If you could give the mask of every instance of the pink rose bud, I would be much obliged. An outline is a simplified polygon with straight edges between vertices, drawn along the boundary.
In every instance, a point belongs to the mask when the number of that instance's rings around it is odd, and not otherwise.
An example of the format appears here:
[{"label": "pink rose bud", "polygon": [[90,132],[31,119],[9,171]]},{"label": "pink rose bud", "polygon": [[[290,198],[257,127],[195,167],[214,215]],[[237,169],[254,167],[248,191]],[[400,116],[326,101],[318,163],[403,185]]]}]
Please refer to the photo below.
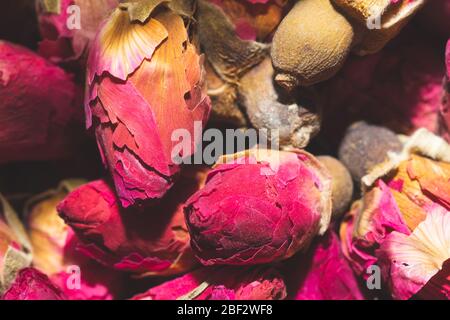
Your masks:
[{"label": "pink rose bud", "polygon": [[322,234],[327,230],[331,215],[331,178],[323,165],[311,155],[303,151],[288,152],[272,150],[259,150],[255,149],[223,157],[209,174],[205,187],[193,195],[187,202],[185,210],[187,223],[192,240],[191,245],[197,256],[204,265],[214,265],[218,264],[241,265],[267,263],[288,258],[300,250],[307,249],[312,239],[318,234]]},{"label": "pink rose bud", "polygon": [[[188,157],[194,154],[196,145],[200,140],[202,127],[209,117],[210,103],[203,85],[203,58],[199,56],[195,47],[189,40],[187,29],[182,18],[163,3],[154,11],[141,7],[146,2],[129,2],[121,5],[100,28],[91,50],[87,68],[88,84],[86,103],[87,127],[94,126],[99,147],[104,161],[112,175],[121,204],[125,207],[151,199],[160,199],[170,189],[179,170],[179,161],[174,161],[174,157]],[[177,150],[176,146],[180,144],[182,138],[183,150]]]},{"label": "pink rose bud", "polygon": [[345,130],[351,123],[363,119],[369,123],[385,126],[397,133],[410,134],[422,126],[435,133],[438,128],[439,107],[441,103],[442,93],[442,78],[444,74],[442,66],[442,53],[434,49],[434,44],[413,29],[411,33],[405,33],[390,46],[376,54],[363,57],[351,57],[337,76],[330,80],[327,90],[322,94],[327,97],[326,110],[323,127],[328,129],[321,132],[322,136],[338,144]]},{"label": "pink rose bud", "polygon": [[[364,278],[368,278],[372,273],[369,268],[374,265],[379,267],[384,284],[384,289],[388,289],[394,299],[409,299],[418,293],[426,286],[433,289],[433,295],[428,289],[428,298],[435,296],[450,297],[449,286],[445,276],[433,277],[443,270],[445,264],[450,258],[450,164],[450,146],[442,139],[422,128],[406,141],[404,151],[395,155],[391,155],[392,159],[376,167],[362,179],[365,191],[362,200],[354,204],[341,227],[341,235],[343,251],[355,271]],[[446,281],[429,283],[431,281],[444,280]]]},{"label": "pink rose bud", "polygon": [[57,204],[62,201],[69,191],[84,182],[76,180],[68,180],[62,182],[58,189],[48,191],[44,194],[37,197],[38,201],[33,205],[28,217],[28,230],[33,248],[33,266],[50,277],[53,282],[63,291],[69,300],[110,300],[119,287],[120,277],[111,270],[106,269],[94,261],[89,259],[76,250],[79,241],[73,231],[58,215],[56,208]]},{"label": "pink rose bud", "polygon": [[55,63],[66,62],[71,60],[84,59],[96,34],[98,28],[101,23],[113,10],[118,4],[119,0],[59,0],[53,1],[37,0],[37,9],[40,31],[43,39],[39,46],[39,53],[48,59]]},{"label": "pink rose bud", "polygon": [[60,289],[54,284],[50,280],[47,276],[35,269],[31,268],[25,268],[20,271],[11,287],[3,294],[2,300],[66,300],[66,298]]},{"label": "pink rose bud", "polygon": [[81,115],[80,108],[76,105],[77,89],[70,76],[61,69],[53,65],[29,50],[0,40],[0,163],[14,161],[43,160],[59,158],[66,156],[72,151],[77,126],[81,123]]},{"label": "pink rose bud", "polygon": [[347,261],[342,253],[340,243],[334,232],[330,231],[323,237],[318,239],[306,255],[301,254],[297,255],[287,262],[285,271],[289,294],[289,297],[298,300],[362,300],[363,296],[359,287],[355,276]]},{"label": "pink rose bud", "polygon": [[113,189],[102,180],[91,182],[73,191],[59,204],[58,209],[61,216],[74,230],[83,242],[82,251],[105,265],[124,271],[145,275],[163,275],[176,274],[188,271],[197,264],[189,245],[189,235],[185,224],[182,206],[187,197],[197,190],[204,174],[196,176],[182,178],[173,190],[169,192],[162,203],[149,209],[122,209]]},{"label": "pink rose bud", "polygon": [[286,296],[286,289],[284,281],[278,273],[272,268],[268,267],[246,268],[223,267],[219,268],[203,268],[170,281],[164,283],[132,298],[134,300],[283,300]]}]

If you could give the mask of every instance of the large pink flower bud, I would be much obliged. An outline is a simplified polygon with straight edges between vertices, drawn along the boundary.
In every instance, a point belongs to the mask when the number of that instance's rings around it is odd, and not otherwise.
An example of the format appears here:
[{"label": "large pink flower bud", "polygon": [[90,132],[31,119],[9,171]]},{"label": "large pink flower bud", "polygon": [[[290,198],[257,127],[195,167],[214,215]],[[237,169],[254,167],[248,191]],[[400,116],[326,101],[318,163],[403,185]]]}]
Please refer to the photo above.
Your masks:
[{"label": "large pink flower bud", "polygon": [[[77,251],[77,247],[80,242],[70,227],[58,215],[56,208],[57,204],[65,198],[69,191],[84,183],[80,180],[68,180],[62,182],[58,189],[46,191],[43,195],[38,195],[32,203],[30,212],[28,216],[28,231],[33,249],[33,266],[40,271],[48,275],[53,282],[63,291],[69,300],[102,300],[111,299],[120,285],[120,277],[115,272],[100,265]],[[75,281],[79,282],[79,286],[72,285]]]},{"label": "large pink flower bud", "polygon": [[0,163],[15,161],[52,159],[67,156],[74,146],[76,129],[80,128],[82,112],[77,104],[77,88],[74,83],[71,76],[28,49],[5,42],[0,40]]},{"label": "large pink flower bud", "polygon": [[154,12],[137,7],[146,2],[133,2],[120,5],[100,29],[91,50],[87,70],[89,88],[86,99],[86,114],[88,127],[94,125],[99,147],[104,160],[112,174],[118,195],[123,206],[127,207],[141,201],[161,198],[172,185],[179,168],[172,155],[174,147],[180,141],[173,141],[175,130],[181,130],[190,136],[184,143],[192,148],[185,148],[184,153],[176,156],[187,157],[194,153],[196,143],[201,136],[201,129],[209,117],[210,103],[203,86],[203,61],[190,41],[188,31],[182,18],[163,3]]},{"label": "large pink flower bud", "polygon": [[185,224],[183,210],[183,203],[201,184],[203,174],[195,176],[181,178],[174,189],[169,192],[161,204],[144,210],[122,209],[113,189],[102,180],[91,182],[71,192],[58,207],[58,211],[65,221],[72,227],[83,243],[82,251],[105,265],[109,266],[118,270],[127,271],[142,275],[162,275],[175,274],[187,271],[197,264],[189,245],[189,235]]},{"label": "large pink flower bud", "polygon": [[308,153],[301,151],[286,152],[256,149],[224,157],[209,174],[205,187],[192,196],[187,202],[185,210],[187,223],[192,239],[191,244],[198,258],[206,265],[224,264],[239,265],[266,263],[288,258],[298,251],[307,248],[314,237],[325,232],[329,225],[331,214],[331,180],[327,171],[318,160]]}]

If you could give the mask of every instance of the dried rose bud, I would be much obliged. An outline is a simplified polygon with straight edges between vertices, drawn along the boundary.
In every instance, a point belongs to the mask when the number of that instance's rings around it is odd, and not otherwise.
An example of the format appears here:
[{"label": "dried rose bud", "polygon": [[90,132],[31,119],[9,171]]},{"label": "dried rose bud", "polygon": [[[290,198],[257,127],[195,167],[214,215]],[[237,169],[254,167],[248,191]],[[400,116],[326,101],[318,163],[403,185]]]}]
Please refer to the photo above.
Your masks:
[{"label": "dried rose bud", "polygon": [[[398,299],[410,299],[428,284],[428,289],[450,298],[450,287],[444,277],[433,277],[442,270],[445,263],[450,257],[450,187],[448,182],[450,178],[450,146],[442,139],[425,130],[419,130],[406,142],[404,150],[391,160],[376,167],[363,180],[365,192],[361,201],[355,204],[341,227],[341,238],[343,242],[343,251],[355,271],[363,277],[368,277],[367,268],[373,265],[380,266],[382,273],[382,277],[393,298]],[[439,279],[444,281],[431,283]]]},{"label": "dried rose bud", "polygon": [[51,282],[47,276],[35,269],[31,268],[25,268],[20,271],[11,287],[6,291],[2,298],[4,300],[66,300],[65,296],[57,286]]},{"label": "dried rose bud", "polygon": [[101,180],[89,183],[73,191],[58,205],[58,210],[61,216],[74,230],[78,236],[83,242],[82,251],[103,264],[118,270],[127,271],[140,275],[165,275],[176,274],[188,271],[197,264],[189,245],[189,234],[186,227],[182,208],[184,202],[203,182],[205,174],[198,172],[197,176],[183,177],[167,195],[161,204],[148,209],[122,209],[114,192],[108,184]]},{"label": "dried rose bud", "polygon": [[98,29],[101,23],[113,10],[118,4],[119,0],[55,0],[51,1],[45,0],[37,0],[36,4],[41,35],[43,39],[40,43],[39,48],[39,53],[53,62],[57,63],[80,59],[85,61],[86,55]]},{"label": "dried rose bud", "polygon": [[410,134],[420,127],[424,127],[433,132],[437,130],[440,101],[442,96],[442,79],[444,72],[442,65],[442,53],[434,49],[435,45],[427,39],[427,35],[421,35],[418,30],[411,28],[409,32],[405,32],[393,43],[377,54],[364,57],[352,57],[348,59],[344,67],[335,77],[325,84],[321,96],[325,97],[324,101],[323,126],[328,129],[320,133],[326,139],[334,142],[340,140],[348,125],[358,120],[363,120],[376,124],[385,126],[397,133]]},{"label": "dried rose bud", "polygon": [[223,268],[203,268],[162,284],[132,298],[134,300],[283,300],[286,296],[286,289],[284,281],[274,269],[269,267],[245,268],[221,267]]},{"label": "dried rose bud", "polygon": [[352,51],[360,55],[373,54],[382,49],[389,40],[396,36],[401,29],[409,20],[424,4],[426,0],[404,0],[395,2],[388,0],[301,0],[295,5],[282,21],[274,35],[271,54],[276,73],[275,80],[289,91],[298,86],[309,86],[332,78],[343,65],[349,54]]},{"label": "dried rose bud", "polygon": [[418,16],[419,20],[421,24],[427,31],[431,31],[434,35],[437,33],[445,39],[450,37],[450,2],[447,0],[432,0],[427,2],[425,6]]},{"label": "dried rose bud", "polygon": [[237,34],[241,39],[250,40],[267,41],[280,22],[283,16],[283,9],[289,1],[287,0],[249,0],[245,1],[235,0],[211,0],[211,2],[221,7],[225,13],[233,23]]},{"label": "dried rose bud", "polygon": [[363,296],[353,272],[341,251],[340,243],[335,233],[329,230],[322,238],[318,238],[316,242],[310,249],[307,254],[300,254],[295,256],[287,262],[284,268],[284,272],[289,293],[288,297],[297,300],[362,300]]},{"label": "dried rose bud", "polygon": [[77,89],[70,76],[61,69],[51,64],[27,49],[0,40],[0,163],[29,160],[44,160],[58,158],[68,155],[74,146],[76,128],[81,122],[81,113],[76,103],[77,95]]},{"label": "dried rose bud", "polygon": [[349,172],[345,166],[338,160],[332,157],[328,156],[320,156],[316,158],[327,168],[332,178],[332,219],[337,220],[344,214],[349,207],[353,194],[353,183],[352,178]]},{"label": "dried rose bud", "polygon": [[374,166],[388,160],[388,152],[397,152],[401,150],[403,146],[398,137],[391,131],[385,128],[368,124],[364,122],[358,122],[349,127],[339,149],[339,160],[347,167],[355,182],[360,183],[361,178],[370,172]]},{"label": "dried rose bud", "polygon": [[[70,227],[64,223],[63,219],[59,217],[56,208],[58,204],[67,196],[68,192],[82,184],[83,180],[68,180],[62,182],[58,189],[48,191],[36,197],[30,204],[31,208],[28,218],[28,230],[33,250],[33,266],[50,277],[53,282],[63,291],[69,300],[107,300],[111,299],[115,290],[119,285],[120,277],[90,260],[80,253],[76,251],[79,241]],[[79,288],[72,288],[71,283],[72,269],[75,265],[80,270]]]},{"label": "dried rose bud", "polygon": [[0,194],[0,296],[8,289],[15,279],[18,272],[22,269],[27,267],[31,264],[32,254],[31,256],[32,250],[31,245],[25,230],[15,211],[6,199]]},{"label": "dried rose bud", "polygon": [[94,124],[98,143],[102,156],[112,175],[119,198],[124,207],[150,199],[159,199],[169,190],[179,169],[178,165],[174,162],[172,152],[177,142],[171,141],[175,130],[183,130],[183,134],[190,133],[188,141],[183,141],[186,147],[179,156],[187,157],[193,154],[198,141],[201,135],[194,133],[197,123],[200,128],[207,122],[210,107],[209,100],[203,87],[202,70],[202,59],[198,54],[195,47],[189,40],[188,31],[182,18],[169,7],[172,2],[160,4],[157,10],[146,1],[122,3],[101,27],[90,52],[87,71],[89,88],[86,93],[86,114],[88,127]]},{"label": "dried rose bud", "polygon": [[185,208],[186,220],[191,236],[191,245],[197,256],[204,265],[228,264],[233,265],[243,265],[265,263],[286,259],[300,250],[306,249],[317,234],[322,234],[327,230],[331,216],[331,180],[325,168],[311,155],[303,151],[290,152],[253,149],[233,155],[222,157],[214,169],[209,173],[206,185],[188,200]]},{"label": "dried rose bud", "polygon": [[444,81],[444,95],[442,100],[442,104],[440,112],[440,120],[439,124],[440,124],[439,130],[441,135],[450,143],[450,39],[446,46],[446,55],[445,59],[446,65],[446,75]]},{"label": "dried rose bud", "polygon": [[268,53],[268,46],[254,41],[244,41],[237,36],[230,21],[220,8],[204,1],[199,1],[198,26],[200,42],[208,60],[207,69],[207,78],[208,92],[213,102],[212,118],[224,122],[230,123],[242,127],[252,127],[260,130],[263,129],[270,133],[279,130],[279,145],[300,148],[306,147],[312,137],[319,132],[321,121],[321,107],[315,91],[311,89],[304,89],[294,93],[289,98],[279,93],[280,88],[274,83],[273,78],[274,71]]}]

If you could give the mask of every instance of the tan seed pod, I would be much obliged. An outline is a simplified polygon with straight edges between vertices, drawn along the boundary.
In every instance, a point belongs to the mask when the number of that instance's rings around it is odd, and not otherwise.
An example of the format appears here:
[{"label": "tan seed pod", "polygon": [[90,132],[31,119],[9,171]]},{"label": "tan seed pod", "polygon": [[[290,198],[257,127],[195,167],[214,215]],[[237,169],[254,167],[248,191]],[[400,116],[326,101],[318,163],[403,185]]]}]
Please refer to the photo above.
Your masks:
[{"label": "tan seed pod", "polygon": [[345,61],[354,41],[354,31],[350,22],[335,9],[329,0],[302,0],[297,3],[282,21],[274,35],[271,52],[273,64],[277,73],[275,80],[283,87],[291,89],[299,85],[308,86],[328,79],[335,75]]}]

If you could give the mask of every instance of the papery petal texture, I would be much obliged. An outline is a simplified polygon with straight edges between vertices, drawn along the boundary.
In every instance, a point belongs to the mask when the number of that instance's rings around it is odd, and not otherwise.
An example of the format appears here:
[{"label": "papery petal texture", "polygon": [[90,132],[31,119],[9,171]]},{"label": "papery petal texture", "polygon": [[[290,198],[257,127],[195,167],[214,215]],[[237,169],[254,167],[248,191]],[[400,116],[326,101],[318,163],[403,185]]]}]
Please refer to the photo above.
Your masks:
[{"label": "papery petal texture", "polygon": [[58,0],[53,2],[58,10],[50,10],[44,4],[44,0],[37,0],[37,9],[40,32],[43,39],[39,45],[39,53],[51,61],[57,63],[64,63],[76,60],[80,60],[80,67],[85,65],[87,54],[94,39],[98,28],[102,22],[114,9],[119,4],[119,0]]},{"label": "papery petal texture", "polygon": [[[123,7],[116,9],[108,20],[102,25],[93,44],[88,63],[87,74],[89,86],[86,92],[85,110],[88,128],[93,124],[102,158],[111,172],[121,204],[126,207],[161,198],[172,186],[179,171],[179,162],[173,160],[173,156],[188,157],[194,153],[203,127],[209,117],[210,101],[206,94],[203,82],[203,60],[190,40],[183,19],[161,3],[157,10],[149,13],[148,19],[143,23],[131,20],[129,11]],[[174,141],[173,137],[179,129],[189,136],[183,143],[186,147],[178,155],[171,154],[179,141]]]},{"label": "papery petal texture", "polygon": [[[375,265],[381,268],[382,278],[393,298],[403,300],[412,298],[433,299],[449,297],[449,283],[448,268],[444,267],[450,253],[450,211],[449,193],[450,164],[439,159],[445,158],[449,149],[444,140],[432,135],[427,135],[427,139],[422,141],[425,145],[414,141],[414,134],[402,153],[394,157],[400,157],[401,160],[391,160],[372,171],[376,172],[386,166],[390,169],[380,174],[376,182],[365,191],[362,200],[355,203],[349,213],[344,219],[340,232],[343,252],[357,274],[363,278],[369,278],[368,267]],[[429,158],[423,155],[430,154]]]},{"label": "papery petal texture", "polygon": [[290,260],[286,262],[284,272],[288,288],[289,296],[287,297],[297,300],[362,300],[363,296],[355,276],[353,272],[341,251],[341,246],[337,236],[331,231],[322,237],[318,238],[307,254],[299,254],[295,256]]},{"label": "papery petal texture", "polygon": [[66,300],[65,296],[59,288],[54,284],[50,280],[46,275],[33,268],[27,268],[20,271],[11,287],[3,294],[2,300]]},{"label": "papery petal texture", "polygon": [[77,101],[79,90],[73,81],[72,76],[29,50],[0,40],[0,159],[0,163],[15,161],[45,160],[65,157],[73,151],[76,142],[83,133],[78,129],[82,121],[81,101]]},{"label": "papery petal texture", "polygon": [[429,213],[424,221],[417,226],[410,236],[396,232],[392,232],[381,245],[378,254],[382,266],[386,268],[385,272],[389,275],[389,283],[392,288],[393,297],[397,299],[408,299],[419,291],[436,274],[442,269],[444,264],[450,257],[450,212],[442,209],[438,209]]},{"label": "papery petal texture", "polygon": [[[94,261],[90,260],[76,250],[80,242],[70,226],[66,225],[63,220],[58,215],[56,208],[57,204],[64,199],[68,192],[61,190],[55,191],[45,199],[43,199],[34,205],[28,217],[28,230],[33,248],[33,266],[40,271],[48,275],[54,284],[58,286],[69,300],[102,300],[111,299],[116,292],[120,285],[120,276],[116,274],[112,271],[103,267]],[[71,286],[73,276],[71,269],[75,265],[80,271],[80,283],[79,287]]]},{"label": "papery petal texture", "polygon": [[303,151],[293,152],[283,152],[254,149],[240,154],[226,156],[224,162],[216,166],[210,173],[205,187],[192,196],[187,202],[185,210],[187,224],[192,238],[191,244],[197,256],[204,265],[224,264],[239,265],[265,263],[285,259],[302,249],[306,249],[314,236],[319,233],[324,233],[329,226],[331,210],[331,180],[325,168],[311,155]]},{"label": "papery petal texture", "polygon": [[113,189],[104,181],[100,180],[89,183],[71,192],[58,206],[58,210],[61,216],[74,230],[82,242],[78,249],[83,253],[105,265],[118,270],[144,275],[167,275],[181,273],[189,270],[197,264],[189,245],[189,235],[185,224],[182,206],[186,198],[197,189],[204,179],[204,173],[199,173],[188,177],[183,176],[175,188],[169,192],[162,203],[149,209],[138,210],[122,209]]},{"label": "papery petal texture", "polygon": [[286,296],[286,288],[283,279],[275,269],[269,267],[243,268],[221,267],[223,268],[203,268],[150,289],[146,292],[135,296],[132,300],[283,300]]}]

